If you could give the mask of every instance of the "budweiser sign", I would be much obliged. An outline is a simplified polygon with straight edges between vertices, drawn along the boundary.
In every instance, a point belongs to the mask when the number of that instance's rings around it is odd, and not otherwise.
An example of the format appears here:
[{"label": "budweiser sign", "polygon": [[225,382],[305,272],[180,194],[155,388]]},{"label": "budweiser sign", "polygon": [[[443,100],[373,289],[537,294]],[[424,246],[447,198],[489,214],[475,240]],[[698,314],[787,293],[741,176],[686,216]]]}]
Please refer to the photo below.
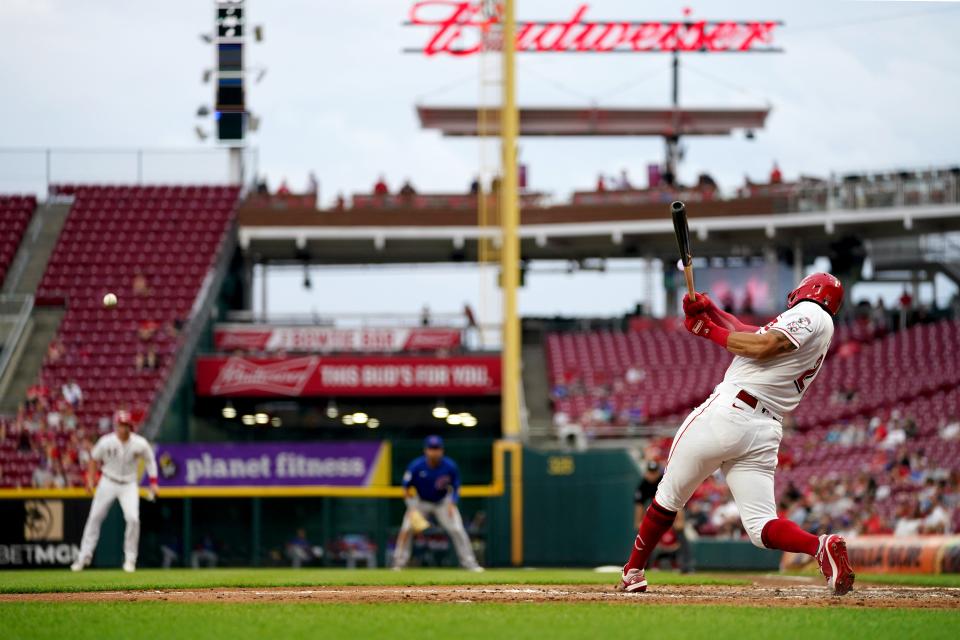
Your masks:
[{"label": "budweiser sign", "polygon": [[218,351],[282,351],[312,353],[355,352],[375,352],[432,351],[457,348],[461,343],[461,333],[458,329],[421,327],[405,328],[351,328],[274,326],[229,324],[217,326],[214,331],[214,344]]},{"label": "budweiser sign", "polygon": [[[590,5],[583,4],[578,7],[569,19],[554,21],[518,21],[516,28],[516,52],[573,52],[717,52],[780,51],[773,45],[773,32],[782,22],[765,20],[725,21],[694,20],[685,10],[685,19],[677,21],[593,21],[585,18]],[[442,54],[465,56],[477,53],[481,50],[484,32],[497,23],[498,18],[485,16],[480,2],[459,2],[455,0],[423,0],[412,5],[408,24],[431,29],[426,44],[420,48],[406,50],[431,56]]]},{"label": "budweiser sign", "polygon": [[254,362],[237,357],[227,359],[210,385],[210,395],[242,395],[246,392],[255,391],[270,395],[299,396],[317,368],[321,358],[314,356],[299,358],[287,359],[265,364]]},{"label": "budweiser sign", "polygon": [[330,356],[252,358],[216,356],[202,356],[197,359],[196,391],[199,396],[300,397],[335,396],[403,396],[494,395],[500,392],[501,378],[500,357],[496,355],[475,355],[456,357],[398,356],[394,357]]}]

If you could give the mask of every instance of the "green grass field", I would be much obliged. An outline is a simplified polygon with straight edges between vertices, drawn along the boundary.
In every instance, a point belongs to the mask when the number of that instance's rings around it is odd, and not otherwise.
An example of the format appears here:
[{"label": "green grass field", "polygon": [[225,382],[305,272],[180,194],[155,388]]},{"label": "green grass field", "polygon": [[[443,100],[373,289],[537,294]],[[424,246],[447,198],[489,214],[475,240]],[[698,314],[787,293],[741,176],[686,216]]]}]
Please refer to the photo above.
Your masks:
[{"label": "green grass field", "polygon": [[[223,569],[203,570],[177,569],[169,570],[147,569],[128,575],[119,570],[88,570],[78,573],[61,570],[19,571],[0,572],[0,593],[25,593],[114,590],[121,589],[170,589],[224,587],[284,587],[317,586],[427,585],[578,584],[615,584],[617,575],[580,569],[493,569],[480,574],[454,569],[429,569],[398,572],[385,569],[366,570],[320,569],[285,569]],[[651,578],[659,584],[747,584],[749,580],[707,574],[683,575],[666,572],[650,572]]]},{"label": "green grass field", "polygon": [[[781,637],[788,638],[960,638],[960,610],[858,608],[838,599],[835,605],[823,608],[675,604],[645,604],[642,595],[635,604],[601,602],[473,603],[392,602],[359,604],[303,602],[186,603],[159,601],[38,602],[14,600],[0,603],[0,639],[162,638],[317,638],[462,639],[483,638],[600,638],[631,637],[737,639]],[[492,570],[478,575],[457,570],[412,570],[404,572],[324,569],[219,569],[215,570],[142,570],[130,576],[117,570],[0,572],[0,590],[6,594],[48,592],[135,589],[141,590],[217,587],[285,587],[355,585],[432,585],[613,584],[615,575],[584,570]],[[650,572],[652,584],[747,584],[758,574],[685,576],[662,572]],[[960,587],[959,576],[924,576],[918,577],[862,576],[862,582]]]}]

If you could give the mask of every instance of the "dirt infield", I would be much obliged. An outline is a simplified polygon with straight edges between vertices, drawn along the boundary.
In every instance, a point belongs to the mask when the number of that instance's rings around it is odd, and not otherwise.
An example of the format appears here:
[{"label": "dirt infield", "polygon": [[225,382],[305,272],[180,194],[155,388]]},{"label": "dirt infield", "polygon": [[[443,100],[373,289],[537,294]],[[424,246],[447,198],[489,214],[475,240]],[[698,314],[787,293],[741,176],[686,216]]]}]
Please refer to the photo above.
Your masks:
[{"label": "dirt infield", "polygon": [[500,603],[529,602],[655,604],[711,604],[737,606],[782,607],[821,607],[836,606],[874,608],[925,608],[960,609],[960,589],[877,586],[859,586],[848,596],[838,597],[827,595],[819,580],[767,578],[757,580],[751,585],[729,586],[651,586],[651,591],[644,594],[621,594],[610,587],[599,585],[535,585],[413,586],[354,586],[295,588],[230,588],[23,594],[0,595],[0,602],[23,601],[84,602],[126,601],[131,602],[159,601],[175,603],[422,603],[432,602],[463,603],[495,602]]}]

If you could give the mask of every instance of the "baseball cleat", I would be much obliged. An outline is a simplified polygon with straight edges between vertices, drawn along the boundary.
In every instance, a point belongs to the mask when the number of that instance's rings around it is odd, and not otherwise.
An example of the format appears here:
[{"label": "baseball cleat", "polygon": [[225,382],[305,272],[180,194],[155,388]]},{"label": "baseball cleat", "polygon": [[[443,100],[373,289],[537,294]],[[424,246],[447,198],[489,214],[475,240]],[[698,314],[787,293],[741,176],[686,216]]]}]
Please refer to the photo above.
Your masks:
[{"label": "baseball cleat", "polygon": [[836,595],[843,595],[851,591],[856,576],[850,565],[844,538],[838,535],[832,534],[820,536],[820,548],[816,556],[820,569],[821,574],[826,578],[827,584],[832,593]]},{"label": "baseball cleat", "polygon": [[480,566],[474,566],[467,569],[467,570],[474,573],[481,573],[486,572],[484,568]]},{"label": "baseball cleat", "polygon": [[128,573],[132,573],[136,571],[136,566],[134,562],[128,561],[123,562],[123,571]]},{"label": "baseball cleat", "polygon": [[78,557],[70,566],[71,571],[75,572],[79,572],[81,571],[90,564],[90,560]]},{"label": "baseball cleat", "polygon": [[617,591],[628,593],[632,593],[645,592],[647,588],[647,582],[645,578],[644,570],[640,569],[632,568],[621,574],[621,579],[617,587]]}]

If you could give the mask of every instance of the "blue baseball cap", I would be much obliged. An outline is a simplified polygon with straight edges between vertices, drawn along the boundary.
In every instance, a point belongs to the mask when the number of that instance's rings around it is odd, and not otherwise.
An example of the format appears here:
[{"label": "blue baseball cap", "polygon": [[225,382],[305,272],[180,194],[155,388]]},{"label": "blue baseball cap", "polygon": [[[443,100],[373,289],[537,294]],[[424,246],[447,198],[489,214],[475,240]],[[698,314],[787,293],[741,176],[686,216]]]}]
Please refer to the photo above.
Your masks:
[{"label": "blue baseball cap", "polygon": [[440,449],[444,448],[444,444],[443,440],[440,436],[436,435],[431,435],[426,437],[424,441],[424,448],[429,449]]}]

